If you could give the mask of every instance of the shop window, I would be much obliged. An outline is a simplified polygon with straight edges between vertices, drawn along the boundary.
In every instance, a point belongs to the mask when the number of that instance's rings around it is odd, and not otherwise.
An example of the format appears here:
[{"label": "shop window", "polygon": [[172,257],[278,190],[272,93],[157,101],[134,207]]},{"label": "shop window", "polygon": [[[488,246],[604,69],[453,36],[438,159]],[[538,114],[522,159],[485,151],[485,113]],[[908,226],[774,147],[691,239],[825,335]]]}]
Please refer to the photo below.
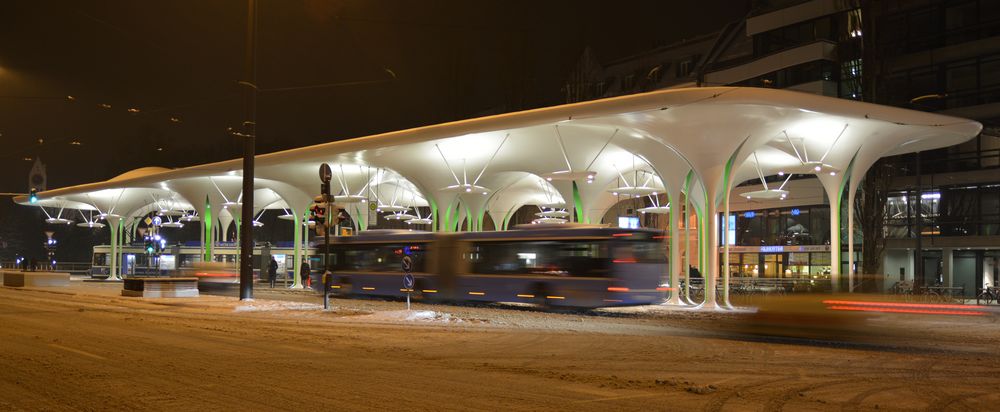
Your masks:
[{"label": "shop window", "polygon": [[[785,221],[783,238],[781,243],[788,245],[805,245],[814,244],[809,227],[809,213],[807,209],[805,212],[797,208],[787,212],[783,216]],[[792,211],[798,211],[797,214]]]}]

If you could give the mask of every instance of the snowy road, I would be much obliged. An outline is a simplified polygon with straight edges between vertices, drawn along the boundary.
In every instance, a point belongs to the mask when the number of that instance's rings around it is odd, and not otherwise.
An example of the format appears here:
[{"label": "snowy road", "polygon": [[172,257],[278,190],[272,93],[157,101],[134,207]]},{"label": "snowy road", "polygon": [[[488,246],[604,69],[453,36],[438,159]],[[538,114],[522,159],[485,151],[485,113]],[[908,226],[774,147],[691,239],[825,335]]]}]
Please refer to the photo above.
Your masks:
[{"label": "snowy road", "polygon": [[551,313],[477,306],[414,305],[418,312],[406,313],[399,302],[335,299],[333,312],[322,312],[318,296],[259,290],[257,302],[241,303],[230,297],[204,295],[200,298],[147,300],[115,296],[120,285],[75,283],[68,289],[29,290],[0,288],[0,410],[233,410],[350,410],[375,409],[436,410],[484,409],[491,410],[876,410],[990,410],[1000,403],[999,326],[994,319],[892,318],[896,328],[936,330],[932,337],[911,337],[929,350],[885,350],[755,342],[714,337],[711,325],[726,315],[647,309],[611,316]]}]

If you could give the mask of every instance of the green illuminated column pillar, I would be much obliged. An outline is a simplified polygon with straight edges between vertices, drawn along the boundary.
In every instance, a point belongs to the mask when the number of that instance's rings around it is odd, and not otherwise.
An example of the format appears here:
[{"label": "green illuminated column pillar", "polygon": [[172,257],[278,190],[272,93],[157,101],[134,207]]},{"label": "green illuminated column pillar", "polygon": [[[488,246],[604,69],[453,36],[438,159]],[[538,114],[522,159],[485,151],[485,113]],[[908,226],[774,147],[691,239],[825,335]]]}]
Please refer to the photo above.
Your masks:
[{"label": "green illuminated column pillar", "polygon": [[123,272],[122,263],[124,262],[123,255],[124,235],[125,229],[125,225],[121,224],[121,221],[120,221],[117,228],[118,234],[118,246],[116,255],[116,259],[119,261],[118,270],[118,278],[124,278],[125,273]]},{"label": "green illuminated column pillar", "polygon": [[717,297],[717,287],[719,271],[719,226],[717,198],[719,192],[722,175],[717,174],[702,174],[704,178],[703,183],[705,187],[705,206],[699,229],[703,236],[703,241],[704,259],[701,269],[704,279],[705,299],[702,308],[713,309],[718,308]]},{"label": "green illuminated column pillar", "polygon": [[574,210],[575,221],[579,223],[589,223],[588,219],[586,219],[584,214],[585,212],[578,185],[577,185],[576,181],[572,181],[572,191]]},{"label": "green illuminated column pillar", "polygon": [[206,195],[206,202],[204,215],[202,217],[202,221],[204,230],[203,234],[204,238],[203,246],[204,254],[204,262],[211,262],[213,259],[213,247],[214,243],[213,230],[213,219],[214,219],[211,206]]},{"label": "green illuminated column pillar", "polygon": [[[302,287],[298,274],[300,271],[302,256],[301,240],[303,230],[308,231],[308,226],[304,226],[308,220],[304,215],[300,214],[293,208],[292,213],[297,218],[292,221],[294,227],[293,232],[293,255],[294,253],[292,268],[292,284],[291,288],[297,289],[301,289]],[[288,266],[286,260],[286,268]],[[287,285],[287,277],[286,279],[286,287]]]},{"label": "green illuminated column pillar", "polygon": [[683,296],[686,304],[693,304],[690,294],[690,285],[691,279],[690,274],[690,270],[693,260],[693,251],[691,247],[691,231],[690,231],[692,203],[690,201],[691,187],[691,183],[693,172],[689,172],[685,179],[683,219],[684,219],[684,245],[685,255],[682,269],[685,281]]},{"label": "green illuminated column pillar", "polygon": [[682,269],[682,263],[680,257],[680,246],[681,242],[679,229],[681,221],[681,197],[679,188],[670,188],[668,191],[670,209],[669,214],[669,283],[672,290],[668,303],[678,306],[681,302],[680,298],[681,290],[679,286],[680,273]]},{"label": "green illuminated column pillar", "polygon": [[109,261],[109,275],[107,280],[117,280],[117,270],[118,266],[117,253],[119,249],[118,244],[118,230],[120,223],[121,217],[108,215],[106,219],[109,222],[110,242],[111,249],[108,257]]},{"label": "green illuminated column pillar", "polygon": [[[819,179],[823,185],[829,200],[830,208],[830,245],[831,263],[830,267],[831,277],[831,290],[836,293],[840,291],[841,249],[841,211],[842,199],[844,191],[844,184],[848,180],[838,176],[831,176],[819,175]],[[843,174],[848,176],[849,172]]]}]

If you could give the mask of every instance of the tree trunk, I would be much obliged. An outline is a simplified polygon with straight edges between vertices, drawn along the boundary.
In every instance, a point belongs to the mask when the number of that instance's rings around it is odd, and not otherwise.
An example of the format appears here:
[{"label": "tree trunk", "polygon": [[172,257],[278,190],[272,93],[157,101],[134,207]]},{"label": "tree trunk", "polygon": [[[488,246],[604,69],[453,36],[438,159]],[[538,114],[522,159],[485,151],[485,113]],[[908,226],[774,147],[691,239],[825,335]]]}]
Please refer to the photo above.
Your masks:
[{"label": "tree trunk", "polygon": [[875,163],[863,180],[855,200],[855,206],[856,220],[860,226],[862,235],[861,290],[868,292],[877,292],[879,281],[883,277],[879,272],[885,247],[885,223],[888,217],[887,202],[890,181],[892,176],[892,168],[884,158]]}]

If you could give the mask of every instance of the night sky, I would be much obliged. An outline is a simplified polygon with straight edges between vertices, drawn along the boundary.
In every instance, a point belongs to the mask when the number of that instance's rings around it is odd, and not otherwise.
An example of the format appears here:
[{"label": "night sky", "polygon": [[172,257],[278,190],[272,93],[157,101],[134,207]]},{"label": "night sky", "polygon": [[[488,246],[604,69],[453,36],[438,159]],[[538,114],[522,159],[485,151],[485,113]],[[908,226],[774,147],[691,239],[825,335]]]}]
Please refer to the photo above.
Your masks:
[{"label": "night sky", "polygon": [[[690,36],[711,32],[746,14],[741,1],[457,1],[259,0],[258,5],[258,85],[263,89],[374,81],[351,86],[261,92],[259,99],[258,153],[495,113],[561,103],[560,87],[587,44],[605,62]],[[48,166],[49,188],[107,179],[133,168],[152,165],[175,167],[239,157],[242,149],[224,130],[241,122],[240,80],[243,76],[246,0],[180,1],[71,1],[7,0],[0,4],[0,127],[5,148],[0,157],[0,191],[24,192],[31,163],[23,158],[40,156]]]},{"label": "night sky", "polygon": [[[257,153],[262,153],[472,117],[563,103],[562,85],[586,46],[592,47],[600,61],[606,62],[718,29],[746,15],[747,0],[658,1],[518,0],[489,1],[258,0],[257,58],[259,95]],[[3,0],[0,4],[0,133],[4,148],[0,153],[0,192],[27,192],[31,158],[41,157],[48,167],[48,189],[108,179],[126,171],[145,166],[179,167],[241,157],[242,145],[225,130],[242,122],[241,88],[236,82],[243,79],[247,14],[247,0],[109,1]],[[18,249],[42,243],[42,212],[14,205],[0,197],[0,258],[9,259]],[[63,235],[101,237],[82,228]],[[87,260],[89,245],[74,253]],[[336,87],[312,87],[339,83],[361,83]]]}]

